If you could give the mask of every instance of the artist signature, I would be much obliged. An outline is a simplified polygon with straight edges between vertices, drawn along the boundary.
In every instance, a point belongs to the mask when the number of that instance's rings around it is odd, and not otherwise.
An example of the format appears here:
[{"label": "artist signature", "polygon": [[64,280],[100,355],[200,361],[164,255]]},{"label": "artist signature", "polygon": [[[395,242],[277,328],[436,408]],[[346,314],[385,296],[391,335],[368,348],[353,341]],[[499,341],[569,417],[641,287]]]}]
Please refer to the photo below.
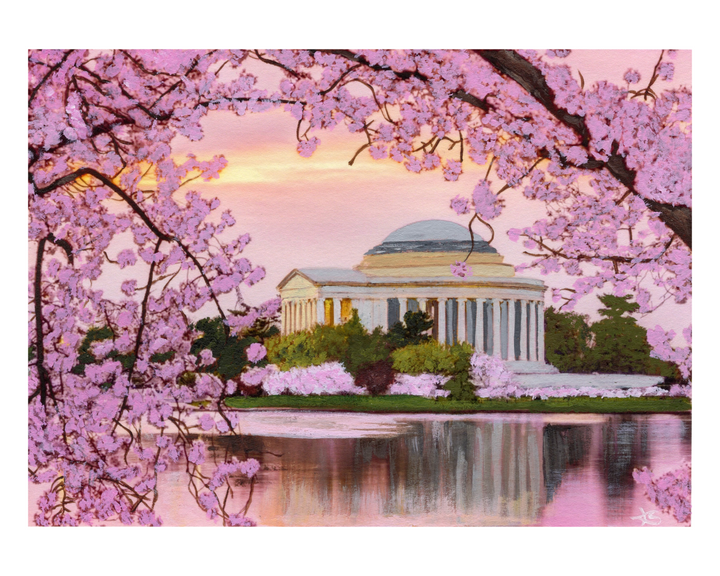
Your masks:
[{"label": "artist signature", "polygon": [[642,508],[640,508],[641,514],[630,518],[634,520],[639,520],[642,522],[641,526],[648,525],[656,526],[661,523],[661,519],[654,515],[658,513],[655,509],[647,512]]}]

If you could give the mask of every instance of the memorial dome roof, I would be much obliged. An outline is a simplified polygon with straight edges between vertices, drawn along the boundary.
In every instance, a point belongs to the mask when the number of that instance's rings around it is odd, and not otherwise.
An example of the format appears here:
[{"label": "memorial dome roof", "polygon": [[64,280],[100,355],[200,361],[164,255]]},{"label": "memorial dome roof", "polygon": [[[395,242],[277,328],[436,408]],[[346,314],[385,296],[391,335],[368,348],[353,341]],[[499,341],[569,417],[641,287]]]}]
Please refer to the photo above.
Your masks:
[{"label": "memorial dome roof", "polygon": [[389,254],[411,252],[468,252],[471,248],[476,253],[497,253],[496,249],[491,246],[474,232],[472,242],[468,229],[460,224],[444,220],[424,220],[404,226],[396,230],[386,237],[382,243],[369,250],[365,255]]}]

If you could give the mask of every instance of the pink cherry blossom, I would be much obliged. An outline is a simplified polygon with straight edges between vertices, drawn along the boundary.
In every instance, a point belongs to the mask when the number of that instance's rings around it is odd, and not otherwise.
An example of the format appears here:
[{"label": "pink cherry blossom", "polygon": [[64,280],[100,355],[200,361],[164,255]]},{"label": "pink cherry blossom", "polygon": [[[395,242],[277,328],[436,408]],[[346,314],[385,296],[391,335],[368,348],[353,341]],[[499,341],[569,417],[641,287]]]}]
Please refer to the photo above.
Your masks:
[{"label": "pink cherry blossom", "polygon": [[462,278],[472,275],[472,268],[465,263],[466,262],[456,261],[455,264],[451,265],[451,272],[454,276]]},{"label": "pink cherry blossom", "polygon": [[246,350],[246,354],[249,361],[253,363],[256,363],[262,360],[266,356],[267,352],[266,348],[262,344],[258,343],[252,343]]}]

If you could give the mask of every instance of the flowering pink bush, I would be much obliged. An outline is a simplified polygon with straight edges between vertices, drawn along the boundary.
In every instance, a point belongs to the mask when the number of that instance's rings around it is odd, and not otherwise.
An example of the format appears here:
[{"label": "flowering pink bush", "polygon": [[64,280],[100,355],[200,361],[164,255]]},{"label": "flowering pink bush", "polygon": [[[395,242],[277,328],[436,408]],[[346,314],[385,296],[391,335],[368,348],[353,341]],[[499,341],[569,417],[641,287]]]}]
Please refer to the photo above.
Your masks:
[{"label": "flowering pink bush", "polygon": [[451,392],[442,389],[443,386],[451,377],[433,374],[422,374],[415,376],[407,374],[398,374],[388,390],[387,394],[392,395],[411,395],[422,396],[428,398],[447,397]]},{"label": "flowering pink bush", "polygon": [[594,398],[634,398],[654,396],[659,397],[663,396],[684,397],[691,398],[691,386],[672,386],[670,392],[656,386],[624,389],[616,388],[607,389],[591,387],[572,388],[568,387],[545,387],[527,388],[511,383],[512,384],[477,389],[476,394],[479,398],[500,399],[523,398],[530,398],[544,400],[551,398],[585,397]]},{"label": "flowering pink bush", "polygon": [[471,364],[469,373],[471,382],[479,389],[492,387],[509,386],[516,384],[513,373],[507,369],[503,361],[499,358],[480,353],[475,353],[471,356],[470,363]]},{"label": "flowering pink bush", "polygon": [[648,499],[662,510],[673,514],[677,521],[681,523],[689,523],[691,516],[691,467],[690,463],[685,463],[681,468],[667,473],[658,478],[646,467],[633,471],[633,477],[635,481],[644,486]]},{"label": "flowering pink bush", "polygon": [[276,395],[285,394],[306,396],[311,395],[362,394],[366,392],[364,388],[355,386],[353,378],[344,368],[340,362],[330,362],[317,366],[312,366],[304,368],[292,368],[286,372],[275,369],[270,369],[262,381],[263,390],[270,395]]}]

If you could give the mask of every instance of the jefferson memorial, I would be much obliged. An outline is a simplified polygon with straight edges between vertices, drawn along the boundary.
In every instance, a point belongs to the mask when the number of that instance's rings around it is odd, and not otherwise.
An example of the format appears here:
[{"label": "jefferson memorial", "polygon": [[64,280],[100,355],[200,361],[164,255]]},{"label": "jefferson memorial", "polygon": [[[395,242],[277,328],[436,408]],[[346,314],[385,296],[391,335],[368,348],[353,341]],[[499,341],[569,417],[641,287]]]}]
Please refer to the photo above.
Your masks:
[{"label": "jefferson memorial", "polygon": [[[354,307],[361,321],[370,332],[378,326],[385,330],[403,318],[406,311],[426,311],[434,321],[431,335],[441,343],[469,342],[477,350],[503,359],[515,373],[556,373],[556,369],[544,361],[544,300],[545,284],[540,280],[516,277],[513,266],[503,262],[503,256],[476,234],[470,241],[468,230],[459,224],[442,220],[425,220],[399,228],[366,253],[360,263],[352,269],[328,268],[299,268],[289,273],[277,286],[282,300],[281,317],[282,334],[287,334],[312,328],[316,324],[338,324],[350,318]],[[472,247],[472,252],[466,262],[472,273],[462,279],[451,274],[451,265],[466,258]]]}]

